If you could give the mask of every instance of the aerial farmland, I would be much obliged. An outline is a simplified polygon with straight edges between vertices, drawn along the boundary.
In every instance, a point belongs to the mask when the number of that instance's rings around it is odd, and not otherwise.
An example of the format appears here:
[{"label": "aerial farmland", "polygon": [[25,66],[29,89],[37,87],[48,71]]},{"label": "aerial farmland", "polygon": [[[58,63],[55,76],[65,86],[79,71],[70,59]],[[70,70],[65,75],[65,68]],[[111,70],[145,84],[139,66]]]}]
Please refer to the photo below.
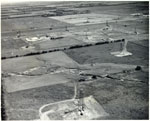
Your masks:
[{"label": "aerial farmland", "polygon": [[68,1],[44,2],[29,2],[6,4],[1,4],[1,73],[2,111],[1,115],[3,120],[89,120],[122,120],[149,119],[149,2],[138,2],[134,1],[130,2],[88,1]]}]

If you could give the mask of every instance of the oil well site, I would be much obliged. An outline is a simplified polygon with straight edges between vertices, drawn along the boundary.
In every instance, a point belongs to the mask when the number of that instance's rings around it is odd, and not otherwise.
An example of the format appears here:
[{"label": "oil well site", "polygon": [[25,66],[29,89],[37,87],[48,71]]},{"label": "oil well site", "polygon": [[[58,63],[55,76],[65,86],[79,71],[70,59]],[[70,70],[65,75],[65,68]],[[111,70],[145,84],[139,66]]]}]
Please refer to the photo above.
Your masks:
[{"label": "oil well site", "polygon": [[2,120],[87,120],[108,120],[149,119],[149,2],[131,1],[133,2],[121,1],[75,1],[50,1],[40,2],[26,2],[1,4],[1,88],[1,112]]}]

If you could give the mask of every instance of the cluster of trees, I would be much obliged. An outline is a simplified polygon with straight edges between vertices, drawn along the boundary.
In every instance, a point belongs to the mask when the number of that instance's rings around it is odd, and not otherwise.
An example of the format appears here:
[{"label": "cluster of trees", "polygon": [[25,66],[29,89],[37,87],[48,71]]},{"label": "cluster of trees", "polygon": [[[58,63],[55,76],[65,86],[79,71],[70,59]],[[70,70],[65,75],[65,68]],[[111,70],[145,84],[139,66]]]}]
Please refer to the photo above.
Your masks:
[{"label": "cluster of trees", "polygon": [[[51,52],[60,51],[67,50],[68,49],[72,49],[85,47],[97,45],[105,44],[109,43],[109,41],[105,41],[103,42],[99,42],[91,44],[90,42],[90,44],[78,45],[74,45],[69,47],[59,48],[49,50],[45,50],[37,52],[33,52],[23,55],[18,55],[7,57],[3,57],[1,58],[2,60],[5,59],[18,57],[29,56],[42,54]],[[121,40],[117,40],[114,42],[117,42],[126,41],[123,39]]]}]

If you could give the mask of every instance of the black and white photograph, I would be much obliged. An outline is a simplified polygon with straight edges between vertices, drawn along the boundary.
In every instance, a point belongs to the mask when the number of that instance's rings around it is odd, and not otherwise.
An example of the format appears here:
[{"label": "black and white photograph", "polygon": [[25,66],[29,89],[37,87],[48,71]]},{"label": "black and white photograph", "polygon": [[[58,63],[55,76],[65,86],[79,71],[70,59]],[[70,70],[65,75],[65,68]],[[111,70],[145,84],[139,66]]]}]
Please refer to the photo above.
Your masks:
[{"label": "black and white photograph", "polygon": [[24,120],[28,121],[55,120],[149,120],[149,1],[78,1],[32,0],[2,0],[1,3],[1,120],[7,121],[12,120]]}]

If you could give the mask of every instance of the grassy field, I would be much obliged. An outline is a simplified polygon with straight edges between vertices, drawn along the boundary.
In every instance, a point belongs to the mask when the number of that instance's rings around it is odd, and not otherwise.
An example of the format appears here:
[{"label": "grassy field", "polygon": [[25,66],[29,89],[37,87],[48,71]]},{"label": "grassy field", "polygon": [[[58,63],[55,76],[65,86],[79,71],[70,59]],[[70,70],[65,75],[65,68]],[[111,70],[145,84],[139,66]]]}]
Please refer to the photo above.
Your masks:
[{"label": "grassy field", "polygon": [[69,78],[69,74],[68,77],[64,74],[44,74],[39,76],[38,75],[36,76],[37,75],[33,76],[17,75],[12,76],[5,79],[4,79],[6,87],[6,91],[9,93],[20,91],[26,90],[34,88],[46,86],[59,84],[61,83],[65,83],[72,80],[70,79],[72,78],[68,79]]},{"label": "grassy field", "polygon": [[[20,10],[23,11],[26,7],[30,9],[26,11],[31,12],[33,6],[33,12],[41,11],[43,7],[43,13],[47,12],[46,7],[53,7],[57,6],[58,11],[66,10],[70,9],[70,4],[73,10],[88,10],[90,14],[83,14],[48,17],[28,17],[24,18],[2,19],[2,57],[6,57],[15,56],[15,58],[2,60],[2,118],[8,120],[32,120],[39,119],[39,108],[45,104],[70,99],[74,96],[74,81],[79,81],[79,89],[83,89],[84,98],[85,97],[92,95],[110,116],[97,119],[108,119],[112,120],[123,119],[148,119],[149,101],[148,92],[149,94],[149,74],[148,65],[149,57],[149,31],[148,2],[131,2],[133,3],[103,2],[61,2],[59,3],[37,3],[14,5],[7,6],[2,9],[3,14],[15,14],[15,12]],[[111,52],[120,51],[121,47],[121,43],[114,43],[71,49],[67,49],[63,51],[53,52],[41,54],[42,51],[62,47],[70,47],[72,45],[114,40],[116,39],[124,39],[128,40],[127,49],[133,55],[120,58],[111,55]],[[39,52],[39,55],[35,55],[24,57],[18,57],[18,55],[25,55],[33,52]],[[27,38],[32,39],[30,38],[37,37],[37,41],[27,41]],[[46,39],[49,37],[63,37],[58,39]],[[19,38],[17,31],[21,31],[21,35]]]},{"label": "grassy field", "polygon": [[23,57],[11,59],[9,59],[2,61],[2,69],[4,72],[11,73],[21,73],[27,70],[37,67],[45,67],[49,68],[54,66],[55,68],[55,66],[73,68],[78,66],[78,64],[64,53],[60,51],[61,52],[57,52],[40,55],[34,56]]},{"label": "grassy field", "polygon": [[[121,78],[124,78],[124,81],[120,81],[119,79],[112,79],[102,78],[94,80],[90,83],[81,83],[80,86],[84,91],[84,95],[85,97],[91,95],[93,95],[95,99],[99,102],[107,113],[109,113],[109,117],[104,117],[107,119],[147,119],[148,117],[148,84],[147,86],[148,80],[148,74],[144,72],[139,71],[139,72],[126,73],[122,73]],[[45,104],[64,100],[72,98],[73,94],[73,83],[71,82],[66,82],[68,83],[48,86],[31,89],[26,90],[24,91],[20,91],[12,93],[5,93],[5,104],[7,116],[8,116],[7,119],[15,120],[34,119],[39,119],[38,110],[41,106]],[[119,74],[114,76],[119,77]],[[142,87],[144,86],[145,88]]]},{"label": "grassy field", "polygon": [[101,45],[85,48],[81,48],[72,50],[68,50],[64,52],[67,54],[76,61],[81,64],[88,63],[111,63],[122,63],[127,64],[146,65],[147,67],[148,63],[148,49],[149,48],[138,45],[129,42],[127,46],[127,50],[133,54],[132,56],[128,56],[123,58],[117,58],[109,53],[111,52],[120,51],[120,43],[113,43],[105,45]]},{"label": "grassy field", "polygon": [[34,28],[36,29],[45,28],[49,28],[53,26],[54,27],[66,26],[67,25],[69,26],[68,22],[67,24],[63,22],[58,21],[53,19],[40,17],[29,17],[27,18],[20,18],[12,19],[2,20],[2,32],[13,31],[26,30],[30,29],[29,30]]},{"label": "grassy field", "polygon": [[[101,20],[101,14],[83,14],[82,16],[80,15],[69,15],[72,16],[76,16],[79,18],[72,18],[75,20],[75,23],[77,19],[80,20],[80,18],[82,19],[84,15],[87,16],[97,17],[95,18],[91,18],[92,22],[93,20],[97,22],[95,23],[87,23],[89,24],[83,23],[83,25],[81,26],[67,27],[68,30],[66,32],[65,24],[63,24],[64,28],[60,28],[52,30],[37,30],[29,32],[27,31],[22,33],[20,38],[17,38],[17,33],[12,34],[8,39],[8,35],[2,35],[2,57],[5,57],[15,55],[23,55],[26,53],[30,53],[36,51],[45,50],[55,48],[64,47],[68,47],[72,45],[87,43],[90,43],[102,41],[106,41],[118,39],[122,39],[122,38],[126,39],[130,41],[135,41],[148,39],[148,18],[141,16],[137,17],[137,16],[134,17],[130,15],[120,18],[120,20],[109,21],[106,24],[106,21],[99,23],[99,16]],[[39,41],[31,42],[26,41],[26,38],[39,37],[37,38],[42,37],[48,36],[47,35],[51,37],[64,37],[61,39],[54,39],[56,40],[48,39],[43,39]],[[64,18],[64,21],[68,16],[58,16],[54,18]],[[56,25],[62,25],[61,23],[62,19],[57,21],[60,24],[53,24]],[[20,49],[25,46],[29,46],[28,47],[27,49]],[[68,19],[68,22],[72,22],[72,21]],[[32,25],[36,26],[36,22]],[[26,25],[21,23],[19,23],[24,26]],[[32,50],[28,48],[33,47]],[[107,15],[106,13],[106,18],[108,18]],[[109,18],[112,19],[111,15]],[[38,17],[37,21],[40,19]],[[47,19],[45,20],[49,19],[51,18],[45,18]],[[129,20],[132,18],[134,20]],[[43,23],[46,24],[46,21]],[[26,29],[30,27],[25,26],[27,27]],[[10,39],[13,37],[13,40]],[[79,24],[81,23],[83,22],[79,22]],[[21,27],[20,24],[19,27]],[[39,28],[41,28],[40,25]]]}]

